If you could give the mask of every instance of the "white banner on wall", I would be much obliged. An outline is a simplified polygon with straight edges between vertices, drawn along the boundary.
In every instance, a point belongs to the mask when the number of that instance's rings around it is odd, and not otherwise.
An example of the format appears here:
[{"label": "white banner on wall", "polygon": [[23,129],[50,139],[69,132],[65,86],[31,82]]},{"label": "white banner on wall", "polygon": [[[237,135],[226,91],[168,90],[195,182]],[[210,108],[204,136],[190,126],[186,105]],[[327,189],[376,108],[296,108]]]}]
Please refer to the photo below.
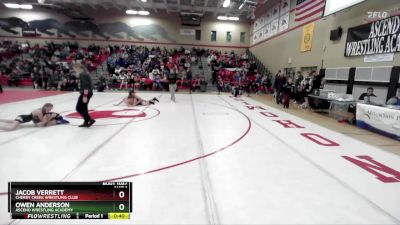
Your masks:
[{"label": "white banner on wall", "polygon": [[259,18],[255,20],[253,29],[253,33],[257,32],[261,27],[260,24],[260,19]]},{"label": "white banner on wall", "polygon": [[289,12],[290,10],[290,0],[282,0],[280,10],[280,15],[283,15]]},{"label": "white banner on wall", "polygon": [[271,35],[274,35],[278,33],[279,19],[276,19],[272,21],[271,26]]},{"label": "white banner on wall", "polygon": [[272,9],[272,18],[275,19],[279,17],[280,4],[278,3],[274,5]]},{"label": "white banner on wall", "polygon": [[261,16],[259,19],[259,28],[260,30],[263,26],[264,28],[265,22],[265,17]]},{"label": "white banner on wall", "polygon": [[272,20],[272,10],[270,10],[272,9],[268,10],[264,17],[265,17],[265,24],[267,24],[271,22]]},{"label": "white banner on wall", "polygon": [[258,34],[259,33],[255,32],[253,34],[253,42],[254,44],[258,42]]},{"label": "white banner on wall", "polygon": [[265,39],[270,37],[271,35],[271,24],[267,24],[264,29],[264,37]]},{"label": "white banner on wall", "polygon": [[358,103],[356,109],[356,122],[358,127],[375,131],[376,132],[400,140],[400,110],[392,109],[388,108]]},{"label": "white banner on wall", "polygon": [[258,33],[259,41],[265,40],[264,39],[264,32],[262,29],[257,32]]},{"label": "white banner on wall", "polygon": [[180,29],[180,35],[195,36],[195,29],[182,29],[184,28]]},{"label": "white banner on wall", "polygon": [[279,22],[279,32],[281,32],[287,29],[288,29],[289,25],[289,13],[286,14],[280,17]]},{"label": "white banner on wall", "polygon": [[282,0],[274,5],[270,7],[270,9],[263,15],[262,15],[254,21],[253,30],[253,44],[260,42],[270,37],[286,30],[289,28],[290,16],[290,0]]},{"label": "white banner on wall", "polygon": [[380,54],[370,55],[366,55],[364,58],[364,62],[392,62],[394,59],[394,53],[388,53],[386,54]]}]

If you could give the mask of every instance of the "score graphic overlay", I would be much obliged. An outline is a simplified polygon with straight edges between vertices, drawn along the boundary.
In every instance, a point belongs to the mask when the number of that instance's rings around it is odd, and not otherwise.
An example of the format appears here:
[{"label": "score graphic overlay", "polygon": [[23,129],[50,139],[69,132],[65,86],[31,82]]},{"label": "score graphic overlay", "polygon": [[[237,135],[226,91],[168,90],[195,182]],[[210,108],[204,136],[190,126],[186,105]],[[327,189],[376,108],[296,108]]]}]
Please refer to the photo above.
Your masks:
[{"label": "score graphic overlay", "polygon": [[130,214],[132,211],[132,182],[8,182],[8,210],[11,214],[11,219],[130,219]]}]

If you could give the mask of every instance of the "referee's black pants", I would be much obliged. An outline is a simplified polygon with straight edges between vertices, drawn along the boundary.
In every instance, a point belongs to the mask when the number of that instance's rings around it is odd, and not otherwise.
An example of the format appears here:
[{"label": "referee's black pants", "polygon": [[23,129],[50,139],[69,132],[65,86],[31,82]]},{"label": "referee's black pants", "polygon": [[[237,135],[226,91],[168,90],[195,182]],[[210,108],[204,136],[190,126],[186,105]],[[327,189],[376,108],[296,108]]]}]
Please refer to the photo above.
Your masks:
[{"label": "referee's black pants", "polygon": [[93,93],[91,92],[89,92],[87,96],[87,101],[85,104],[83,101],[84,94],[82,93],[80,94],[76,107],[76,111],[83,117],[84,121],[84,123],[88,123],[91,119],[91,118],[88,111],[88,106],[91,96],[92,98]]}]

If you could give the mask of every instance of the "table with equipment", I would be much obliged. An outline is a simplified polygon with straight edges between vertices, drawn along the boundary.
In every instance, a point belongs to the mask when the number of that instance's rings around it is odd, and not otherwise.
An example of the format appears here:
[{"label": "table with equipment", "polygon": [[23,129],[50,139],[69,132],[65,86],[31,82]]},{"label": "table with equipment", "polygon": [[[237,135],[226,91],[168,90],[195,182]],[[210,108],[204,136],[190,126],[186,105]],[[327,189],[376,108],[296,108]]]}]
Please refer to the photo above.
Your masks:
[{"label": "table with equipment", "polygon": [[323,106],[327,104],[327,109],[330,117],[332,117],[336,119],[337,120],[341,121],[343,120],[352,121],[353,114],[348,112],[350,107],[354,107],[357,103],[358,101],[352,99],[334,98],[330,98],[322,96],[314,95],[309,95],[308,97],[312,99],[313,99],[313,105],[317,107],[322,105]]}]

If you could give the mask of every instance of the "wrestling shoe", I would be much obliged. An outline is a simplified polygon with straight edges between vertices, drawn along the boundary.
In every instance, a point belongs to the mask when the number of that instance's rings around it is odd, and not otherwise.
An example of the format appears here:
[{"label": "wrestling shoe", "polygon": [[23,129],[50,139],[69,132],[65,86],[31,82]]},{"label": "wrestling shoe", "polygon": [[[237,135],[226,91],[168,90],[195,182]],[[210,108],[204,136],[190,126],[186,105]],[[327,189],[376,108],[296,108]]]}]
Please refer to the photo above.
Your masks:
[{"label": "wrestling shoe", "polygon": [[92,126],[96,121],[93,119],[92,119],[88,122],[87,127],[88,127]]},{"label": "wrestling shoe", "polygon": [[63,118],[59,118],[56,120],[56,124],[68,124],[71,123]]},{"label": "wrestling shoe", "polygon": [[84,122],[84,123],[78,126],[79,127],[88,127],[88,123]]}]

